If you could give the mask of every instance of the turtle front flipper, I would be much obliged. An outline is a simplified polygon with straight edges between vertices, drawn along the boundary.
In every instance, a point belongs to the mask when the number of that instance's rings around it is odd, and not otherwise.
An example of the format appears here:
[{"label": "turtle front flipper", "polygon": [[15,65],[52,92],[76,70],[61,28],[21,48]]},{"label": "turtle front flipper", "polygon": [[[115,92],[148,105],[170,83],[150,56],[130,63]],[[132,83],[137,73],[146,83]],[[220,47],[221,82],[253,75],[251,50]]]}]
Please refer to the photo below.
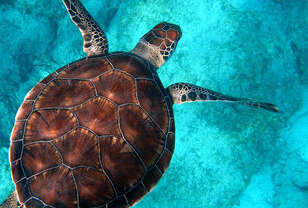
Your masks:
[{"label": "turtle front flipper", "polygon": [[79,0],[62,0],[69,13],[72,20],[77,26],[81,32],[83,39],[84,42],[83,47],[84,52],[89,56],[99,55],[108,53],[108,45],[106,37],[103,31],[99,26],[81,3]]},{"label": "turtle front flipper", "polygon": [[233,102],[241,104],[252,107],[261,108],[262,108],[269,111],[275,112],[279,112],[279,111],[278,107],[272,104],[260,102],[249,99],[241,98],[237,98],[226,95],[207,89],[201,87],[186,83],[175,83],[177,84],[170,85],[167,89],[173,101],[173,103],[180,104],[187,102],[204,101],[214,101]]}]

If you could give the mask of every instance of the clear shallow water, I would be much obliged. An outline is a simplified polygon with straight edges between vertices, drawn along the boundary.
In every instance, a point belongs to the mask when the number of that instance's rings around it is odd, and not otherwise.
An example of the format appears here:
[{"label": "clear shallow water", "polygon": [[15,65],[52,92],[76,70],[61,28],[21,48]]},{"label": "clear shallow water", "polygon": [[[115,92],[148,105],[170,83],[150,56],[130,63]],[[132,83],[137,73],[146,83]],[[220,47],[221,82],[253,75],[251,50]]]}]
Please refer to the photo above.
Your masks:
[{"label": "clear shallow water", "polygon": [[[131,50],[141,36],[159,22],[166,21],[180,25],[184,35],[171,59],[158,71],[164,86],[181,81],[188,82],[236,96],[253,98],[277,104],[284,113],[278,115],[246,107],[223,103],[193,103],[174,106],[176,129],[176,143],[175,152],[169,169],[155,189],[135,206],[140,208],[151,207],[230,207],[235,208],[258,207],[308,207],[308,175],[307,170],[308,134],[304,127],[307,126],[307,67],[308,63],[307,20],[308,9],[306,1],[271,0],[265,1],[232,0],[200,1],[165,1],[161,0],[143,1],[111,1],[83,0],[84,4],[106,32],[110,47],[110,51]],[[64,65],[85,56],[82,50],[82,41],[79,31],[71,22],[60,0],[54,1],[43,1],[18,0],[14,1],[1,1],[0,50],[2,54],[0,76],[0,106],[2,110],[0,120],[0,159],[0,202],[4,199],[13,188],[10,176],[7,155],[10,133],[14,120],[14,116],[26,93],[42,78]]]}]

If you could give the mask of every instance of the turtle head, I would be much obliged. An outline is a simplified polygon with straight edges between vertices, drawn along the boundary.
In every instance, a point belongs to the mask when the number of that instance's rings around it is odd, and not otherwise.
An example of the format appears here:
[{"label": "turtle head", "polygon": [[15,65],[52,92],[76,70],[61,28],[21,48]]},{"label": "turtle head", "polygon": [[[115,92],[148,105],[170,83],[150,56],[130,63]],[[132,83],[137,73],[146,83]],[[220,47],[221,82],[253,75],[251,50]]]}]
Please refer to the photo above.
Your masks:
[{"label": "turtle head", "polygon": [[180,40],[182,34],[180,27],[174,24],[163,22],[157,25],[153,28],[141,38],[135,48],[131,52],[146,59],[154,66],[158,68],[169,58],[175,49],[179,40]]}]

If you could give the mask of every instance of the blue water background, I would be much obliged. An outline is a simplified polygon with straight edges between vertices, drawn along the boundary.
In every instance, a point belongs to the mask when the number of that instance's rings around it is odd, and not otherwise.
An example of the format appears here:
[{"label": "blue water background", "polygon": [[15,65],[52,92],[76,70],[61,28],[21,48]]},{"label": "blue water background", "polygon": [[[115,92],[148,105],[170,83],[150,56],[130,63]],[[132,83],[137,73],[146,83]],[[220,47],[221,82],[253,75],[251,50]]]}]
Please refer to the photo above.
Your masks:
[{"label": "blue water background", "polygon": [[[176,142],[175,151],[170,167],[155,189],[136,205],[137,208],[163,207],[191,208],[275,208],[308,207],[308,95],[308,4],[306,0],[199,0],[192,1],[182,0],[103,0],[82,0],[84,4],[106,33],[111,51],[129,51],[135,46],[139,38],[159,22],[166,21],[180,25],[183,35],[173,56],[158,72],[165,87],[176,82],[188,82],[231,95],[256,99],[277,104],[283,113],[277,114],[228,103],[191,103],[174,106],[176,129]],[[60,67],[85,56],[82,50],[82,39],[78,30],[70,20],[60,0],[43,0],[39,1],[27,0],[0,0],[0,55],[0,137],[0,203],[13,190],[8,159],[9,135],[13,126],[15,114],[25,95],[37,82]]]}]

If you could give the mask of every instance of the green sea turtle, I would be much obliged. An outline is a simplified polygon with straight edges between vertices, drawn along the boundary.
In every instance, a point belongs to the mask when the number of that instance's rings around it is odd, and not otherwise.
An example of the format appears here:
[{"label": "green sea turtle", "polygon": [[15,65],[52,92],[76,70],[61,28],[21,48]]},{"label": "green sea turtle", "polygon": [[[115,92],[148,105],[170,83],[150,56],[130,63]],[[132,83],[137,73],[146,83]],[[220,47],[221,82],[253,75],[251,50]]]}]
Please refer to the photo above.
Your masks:
[{"label": "green sea turtle", "polygon": [[203,101],[222,101],[233,102],[277,112],[278,108],[274,105],[255,101],[248,99],[235,98],[187,83],[175,83],[165,89],[158,77],[156,70],[165,63],[174,51],[182,34],[179,26],[165,22],[158,24],[142,37],[134,49],[129,52],[120,52],[108,53],[108,44],[105,34],[78,0],[62,0],[72,20],[80,30],[84,41],[83,49],[88,56],[75,62],[62,67],[39,82],[26,96],[16,115],[14,127],[11,134],[10,159],[12,176],[16,189],[1,207],[14,207],[18,206],[30,208],[45,207],[86,207],[120,208],[132,206],[155,186],[168,167],[174,150],[175,130],[172,105],[188,102]]}]

